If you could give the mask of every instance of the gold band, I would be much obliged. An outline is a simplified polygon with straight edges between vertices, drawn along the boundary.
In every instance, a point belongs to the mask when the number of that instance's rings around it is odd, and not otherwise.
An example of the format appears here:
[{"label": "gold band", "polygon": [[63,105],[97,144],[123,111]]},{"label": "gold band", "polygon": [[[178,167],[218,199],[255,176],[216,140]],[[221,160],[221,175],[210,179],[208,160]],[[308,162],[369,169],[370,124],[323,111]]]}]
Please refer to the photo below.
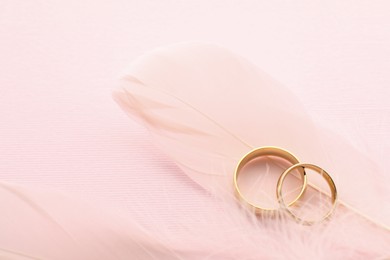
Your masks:
[{"label": "gold band", "polygon": [[[272,211],[277,209],[261,207],[250,202],[244,197],[239,188],[238,183],[238,177],[240,174],[242,168],[251,161],[256,158],[266,156],[274,156],[279,157],[286,160],[294,165],[299,164],[299,160],[291,153],[281,148],[270,146],[266,146],[268,147],[263,147],[257,148],[251,151],[244,156],[242,158],[239,162],[236,168],[234,175],[234,183],[236,194],[239,200],[255,210],[255,213],[261,213],[265,211]],[[303,168],[299,171],[303,184],[302,188],[298,196],[293,201],[289,203],[289,206],[292,205],[302,196],[306,189],[307,183],[306,174]],[[283,177],[280,187],[281,186],[285,178],[288,173]],[[281,179],[279,177],[279,182]]]},{"label": "gold band", "polygon": [[[292,217],[300,223],[307,225],[312,225],[316,223],[321,222],[329,218],[333,212],[336,207],[337,201],[337,190],[335,184],[333,180],[327,172],[317,165],[305,163],[299,163],[292,166],[286,170],[284,172],[280,177],[277,184],[277,197],[280,204],[282,208],[288,212]],[[303,170],[306,168],[311,169],[319,173],[325,179],[329,186],[331,191],[331,195],[332,205],[331,209],[325,214],[321,220],[317,221],[310,221],[304,220],[300,218],[291,211],[285,203],[282,194],[282,187],[285,179],[287,175],[291,173],[293,170],[299,168]]]}]

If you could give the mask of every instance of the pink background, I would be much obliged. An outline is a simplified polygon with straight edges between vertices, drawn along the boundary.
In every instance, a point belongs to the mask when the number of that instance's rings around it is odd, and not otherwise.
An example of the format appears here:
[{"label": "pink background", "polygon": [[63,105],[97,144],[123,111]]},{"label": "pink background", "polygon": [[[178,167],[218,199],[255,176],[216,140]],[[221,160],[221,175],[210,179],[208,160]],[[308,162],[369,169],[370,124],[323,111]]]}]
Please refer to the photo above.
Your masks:
[{"label": "pink background", "polygon": [[[183,1],[166,0],[162,1],[106,1],[98,0],[38,1],[0,0],[0,179],[16,183],[40,185],[64,191],[82,194],[85,199],[97,199],[110,202],[114,209],[125,213],[134,210],[142,213],[142,201],[158,207],[164,207],[157,199],[160,192],[170,192],[175,196],[178,214],[200,211],[201,197],[192,195],[202,192],[168,160],[154,145],[145,129],[128,119],[111,98],[111,91],[117,86],[118,78],[126,71],[126,67],[136,56],[161,45],[192,40],[218,43],[249,59],[295,92],[315,118],[342,135],[379,162],[384,162],[390,151],[390,29],[390,3],[386,1],[226,1],[219,0]],[[161,211],[161,219],[170,218],[169,211]]]}]

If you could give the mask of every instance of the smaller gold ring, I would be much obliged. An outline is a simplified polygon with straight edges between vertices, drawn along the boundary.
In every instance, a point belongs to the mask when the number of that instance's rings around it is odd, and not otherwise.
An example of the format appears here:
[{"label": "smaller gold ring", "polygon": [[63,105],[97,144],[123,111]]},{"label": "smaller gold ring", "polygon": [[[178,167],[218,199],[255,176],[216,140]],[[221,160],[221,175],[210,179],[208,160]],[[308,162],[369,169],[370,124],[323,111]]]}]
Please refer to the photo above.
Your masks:
[{"label": "smaller gold ring", "polygon": [[[277,184],[277,197],[281,207],[289,213],[296,221],[305,225],[312,225],[316,223],[321,222],[327,219],[331,216],[335,209],[337,204],[337,190],[334,182],[330,175],[327,172],[317,165],[305,163],[299,163],[292,166],[286,170],[284,172],[280,177]],[[331,195],[332,205],[331,209],[323,216],[323,218],[318,221],[310,221],[304,220],[300,218],[289,209],[285,203],[282,194],[282,187],[285,179],[288,174],[292,172],[295,168],[300,168],[304,169],[306,168],[311,169],[319,173],[325,179],[329,186],[331,191]]]},{"label": "smaller gold ring", "polygon": [[[265,211],[273,211],[278,209],[261,207],[250,202],[241,192],[238,185],[238,177],[240,174],[242,168],[248,163],[254,159],[264,156],[274,156],[279,157],[286,160],[292,164],[295,165],[299,163],[299,160],[293,154],[288,151],[278,147],[270,146],[266,146],[268,147],[263,147],[257,148],[244,155],[237,165],[235,170],[234,177],[234,183],[236,195],[241,202],[243,202],[254,209],[256,213],[262,213]],[[299,194],[293,201],[289,203],[289,206],[293,205],[304,193],[306,189],[307,183],[306,174],[303,168],[300,172],[301,178],[303,182],[303,185]]]}]

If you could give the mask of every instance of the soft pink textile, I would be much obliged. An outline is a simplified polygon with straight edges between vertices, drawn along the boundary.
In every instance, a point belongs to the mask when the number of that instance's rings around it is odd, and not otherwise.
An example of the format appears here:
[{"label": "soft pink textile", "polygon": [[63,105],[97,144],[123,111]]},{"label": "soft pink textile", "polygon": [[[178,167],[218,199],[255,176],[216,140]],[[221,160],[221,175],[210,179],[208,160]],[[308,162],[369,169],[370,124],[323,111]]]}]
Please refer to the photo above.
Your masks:
[{"label": "soft pink textile", "polygon": [[[389,3],[385,1],[330,1],[319,3],[296,1],[289,3],[278,3],[266,1],[198,1],[190,2],[160,1],[68,1],[56,2],[0,1],[0,180],[12,183],[53,189],[81,197],[90,204],[103,205],[113,212],[151,226],[173,220],[175,215],[201,216],[204,208],[202,191],[188,178],[159,150],[155,147],[145,129],[128,119],[112,100],[111,91],[125,71],[125,67],[137,56],[154,47],[180,41],[197,40],[218,43],[249,59],[287,86],[295,93],[314,117],[350,141],[384,168],[390,151],[389,62],[390,58]],[[175,208],[169,211],[163,210],[169,202],[163,203],[157,199],[162,191],[175,200]],[[158,217],[144,218],[145,204],[156,209]],[[0,205],[2,213],[8,209],[4,205]]]}]

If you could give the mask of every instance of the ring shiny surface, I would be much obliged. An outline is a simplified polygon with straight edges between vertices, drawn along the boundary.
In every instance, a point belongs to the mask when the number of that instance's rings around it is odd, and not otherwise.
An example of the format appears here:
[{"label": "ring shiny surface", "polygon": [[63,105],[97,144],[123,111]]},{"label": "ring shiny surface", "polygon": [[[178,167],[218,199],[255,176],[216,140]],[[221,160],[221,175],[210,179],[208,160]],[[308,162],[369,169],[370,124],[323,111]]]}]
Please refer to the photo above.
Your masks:
[{"label": "ring shiny surface", "polygon": [[[327,219],[331,216],[333,212],[336,207],[337,201],[337,190],[334,182],[330,175],[327,172],[317,165],[305,163],[299,163],[292,166],[286,170],[284,172],[280,177],[277,184],[277,197],[280,204],[282,208],[288,212],[296,221],[305,225],[312,225],[323,221]],[[323,218],[318,221],[310,221],[304,220],[300,218],[290,210],[286,204],[285,204],[282,193],[282,188],[284,181],[288,174],[290,174],[293,170],[298,168],[305,170],[305,168],[311,169],[319,173],[326,181],[330,188],[331,192],[332,207],[323,217]]]},{"label": "ring shiny surface", "polygon": [[[260,213],[268,211],[273,211],[278,209],[276,208],[265,208],[250,202],[242,193],[239,188],[238,183],[238,177],[240,174],[243,167],[253,160],[260,157],[271,156],[275,156],[284,159],[294,165],[298,164],[299,162],[298,158],[288,151],[278,147],[269,146],[257,148],[251,151],[244,156],[242,158],[237,165],[234,175],[234,183],[236,194],[239,200],[255,210],[255,213]],[[299,173],[300,173],[302,181],[303,181],[303,185],[299,194],[293,201],[289,203],[289,206],[293,205],[303,194],[305,192],[307,184],[307,180],[305,172],[303,168]],[[285,175],[283,179],[284,181]]]}]

